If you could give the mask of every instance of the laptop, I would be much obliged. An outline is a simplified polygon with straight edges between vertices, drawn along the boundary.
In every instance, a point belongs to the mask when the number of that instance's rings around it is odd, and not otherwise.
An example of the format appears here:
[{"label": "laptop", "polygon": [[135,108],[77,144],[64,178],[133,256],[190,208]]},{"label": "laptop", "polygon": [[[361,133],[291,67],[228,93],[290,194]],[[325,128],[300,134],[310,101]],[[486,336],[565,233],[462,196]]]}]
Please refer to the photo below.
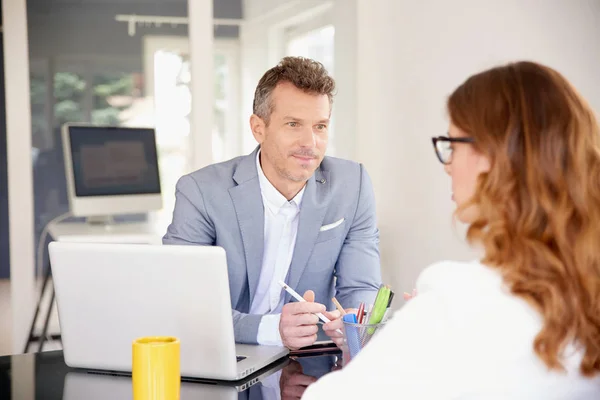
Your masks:
[{"label": "laptop", "polygon": [[70,367],[97,370],[131,372],[132,360],[132,342],[137,338],[147,336],[174,336],[181,340],[181,377],[231,381],[240,380],[287,355],[289,351],[285,347],[244,345],[235,344],[225,250],[219,247],[203,246],[171,246],[135,244],[112,244],[61,242],[53,242],[48,245],[57,303],[65,363]]}]

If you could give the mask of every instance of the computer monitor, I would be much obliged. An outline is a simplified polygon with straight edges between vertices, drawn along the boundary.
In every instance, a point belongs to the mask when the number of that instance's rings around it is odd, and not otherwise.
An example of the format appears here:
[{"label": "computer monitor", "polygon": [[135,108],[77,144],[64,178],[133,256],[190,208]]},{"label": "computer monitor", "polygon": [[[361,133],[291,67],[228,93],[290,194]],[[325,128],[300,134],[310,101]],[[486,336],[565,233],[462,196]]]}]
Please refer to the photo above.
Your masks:
[{"label": "computer monitor", "polygon": [[71,215],[81,217],[88,217],[89,221],[105,219],[109,221],[115,215],[142,213],[162,209],[162,201],[155,133],[154,128],[141,128],[64,124],[62,131],[67,188]]}]

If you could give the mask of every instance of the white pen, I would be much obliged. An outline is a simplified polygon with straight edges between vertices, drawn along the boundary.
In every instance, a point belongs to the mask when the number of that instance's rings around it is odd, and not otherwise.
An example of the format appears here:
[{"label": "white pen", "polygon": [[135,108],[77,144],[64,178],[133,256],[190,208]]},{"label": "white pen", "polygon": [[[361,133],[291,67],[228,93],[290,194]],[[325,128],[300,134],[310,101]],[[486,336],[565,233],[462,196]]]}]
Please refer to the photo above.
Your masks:
[{"label": "white pen", "polygon": [[[301,302],[306,302],[306,300],[302,297],[294,290],[290,287],[284,282],[280,280],[279,283],[283,288],[285,290],[293,297],[298,301]],[[326,323],[332,322],[330,320],[321,313],[316,313],[317,317],[322,321]],[[343,334],[341,330],[337,329],[336,332]]]}]

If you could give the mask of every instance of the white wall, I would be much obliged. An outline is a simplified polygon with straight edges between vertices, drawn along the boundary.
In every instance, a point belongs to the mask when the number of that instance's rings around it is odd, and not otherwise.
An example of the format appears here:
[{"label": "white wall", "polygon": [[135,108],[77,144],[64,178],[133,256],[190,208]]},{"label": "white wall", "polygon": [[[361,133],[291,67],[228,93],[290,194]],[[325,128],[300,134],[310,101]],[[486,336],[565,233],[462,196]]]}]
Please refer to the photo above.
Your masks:
[{"label": "white wall", "polygon": [[358,20],[358,5],[356,0],[345,1],[341,0],[336,0],[333,5],[332,16],[335,31],[334,38],[334,69],[333,74],[336,81],[336,95],[333,110],[335,118],[335,130],[334,143],[337,157],[355,159],[356,153],[357,127],[358,117],[356,112],[358,103],[357,94],[358,85],[357,76],[357,66],[359,57],[357,24]]},{"label": "white wall", "polygon": [[[351,0],[357,2],[357,18],[356,109],[336,110],[338,120],[342,118],[339,114],[357,115],[355,158],[365,163],[374,181],[381,234],[382,261],[386,279],[398,290],[410,290],[420,270],[439,259],[467,259],[476,255],[461,241],[461,234],[452,227],[451,216],[453,205],[450,199],[450,182],[434,155],[429,137],[446,133],[445,99],[455,87],[471,74],[496,64],[519,59],[528,59],[545,63],[565,74],[589,101],[596,111],[600,111],[600,2],[592,0],[562,1],[511,0],[493,1],[469,0],[442,1],[424,0],[417,2],[406,0]],[[336,0],[345,4],[349,0]]]}]

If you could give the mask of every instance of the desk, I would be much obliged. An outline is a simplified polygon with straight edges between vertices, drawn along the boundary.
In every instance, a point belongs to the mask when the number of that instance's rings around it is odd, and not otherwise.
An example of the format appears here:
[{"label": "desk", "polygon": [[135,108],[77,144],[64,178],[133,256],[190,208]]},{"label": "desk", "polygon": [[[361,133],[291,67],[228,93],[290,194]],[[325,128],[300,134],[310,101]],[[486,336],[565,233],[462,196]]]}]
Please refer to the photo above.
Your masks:
[{"label": "desk", "polygon": [[[68,368],[64,362],[62,351],[46,352],[0,357],[0,399],[32,400],[36,399],[59,400],[132,399],[131,377],[104,375]],[[286,358],[240,382],[235,383],[199,382],[182,382],[181,391],[181,400],[192,399],[239,399],[266,400],[272,398],[273,392],[283,392],[287,395],[296,394],[295,398],[305,390],[305,386],[291,386],[300,383],[305,384],[330,372],[335,369],[336,355],[319,354],[309,357],[295,358]],[[257,377],[259,381],[249,387],[244,388]]]}]

